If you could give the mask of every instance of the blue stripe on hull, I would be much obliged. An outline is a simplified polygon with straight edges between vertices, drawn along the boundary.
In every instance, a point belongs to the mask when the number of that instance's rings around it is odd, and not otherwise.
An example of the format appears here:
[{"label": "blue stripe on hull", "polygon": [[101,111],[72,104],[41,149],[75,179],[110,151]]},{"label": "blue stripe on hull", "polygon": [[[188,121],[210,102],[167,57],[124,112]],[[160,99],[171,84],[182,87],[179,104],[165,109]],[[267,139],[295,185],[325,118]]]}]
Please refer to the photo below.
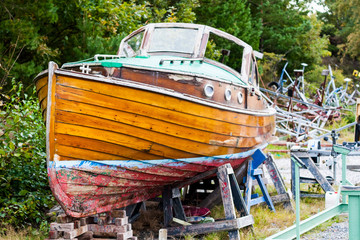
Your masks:
[{"label": "blue stripe on hull", "polygon": [[[111,167],[116,168],[133,168],[135,167],[140,169],[158,165],[162,166],[173,167],[180,167],[187,164],[196,164],[207,165],[207,163],[211,165],[212,162],[221,161],[227,161],[231,162],[232,159],[241,159],[246,158],[250,156],[255,152],[257,148],[244,152],[233,154],[222,155],[209,157],[184,158],[182,159],[171,159],[149,160],[92,160],[67,160],[61,161],[49,162],[49,167],[62,168],[73,168],[73,167],[86,169],[90,169],[96,167],[106,166],[107,168]],[[266,145],[258,147],[262,150]]]}]

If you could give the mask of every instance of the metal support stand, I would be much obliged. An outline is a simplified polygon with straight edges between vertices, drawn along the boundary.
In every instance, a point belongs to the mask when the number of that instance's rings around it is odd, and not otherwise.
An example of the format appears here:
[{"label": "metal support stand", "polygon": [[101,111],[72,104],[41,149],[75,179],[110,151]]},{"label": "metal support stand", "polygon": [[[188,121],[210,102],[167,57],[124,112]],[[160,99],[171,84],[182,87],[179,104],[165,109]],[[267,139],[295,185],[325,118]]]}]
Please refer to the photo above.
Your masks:
[{"label": "metal support stand", "polygon": [[[359,239],[360,233],[359,225],[360,223],[360,186],[341,186],[342,203],[332,207],[328,208],[321,212],[303,221],[299,222],[300,216],[300,210],[298,206],[300,200],[299,183],[300,185],[299,168],[305,165],[301,159],[292,155],[291,159],[294,163],[295,169],[296,191],[297,195],[296,200],[296,224],[288,228],[265,239],[266,240],[272,240],[293,239],[296,237],[298,240],[300,235],[312,229],[337,215],[347,212],[349,213],[349,239]],[[338,153],[343,155],[342,183],[348,183],[346,179],[346,156],[350,155],[351,149],[341,146],[335,145],[333,150]],[[355,156],[359,156],[359,152],[352,155]],[[348,197],[348,204],[346,200]]]},{"label": "metal support stand", "polygon": [[341,190],[343,197],[348,195],[348,202],[349,222],[349,239],[359,239],[360,237],[360,230],[359,226],[360,222],[360,187],[358,186],[342,186]]},{"label": "metal support stand", "polygon": [[348,155],[352,150],[348,148],[336,145],[333,146],[333,151],[337,153],[337,154],[341,154],[342,164],[342,176],[341,185],[348,185],[353,186],[353,184],[349,181],[347,180],[346,175],[347,164],[346,163],[346,159]]},{"label": "metal support stand", "polygon": [[[257,204],[264,202],[265,202],[272,211],[275,212],[275,208],[273,204],[270,196],[264,183],[262,179],[263,171],[257,168],[265,161],[266,157],[262,151],[260,150],[256,150],[252,156],[252,159],[249,160],[248,165],[248,171],[246,180],[246,184],[245,201],[247,207],[247,211],[250,212],[250,207]],[[264,195],[260,197],[256,194],[252,194],[252,188],[253,180],[257,180],[258,183],[263,194]]]},{"label": "metal support stand", "polygon": [[[320,172],[311,158],[309,154],[306,149],[292,149],[291,152],[291,174],[292,172],[291,189],[294,197],[295,195],[295,182],[294,182],[296,178],[295,173],[295,161],[293,160],[300,161],[304,164],[302,168],[309,170],[311,174],[312,174],[314,178],[304,178],[300,176],[299,175],[300,183],[318,183],[324,191],[324,192],[331,191],[335,191],[329,182]],[[324,194],[318,194],[300,193],[300,197],[324,197]]]},{"label": "metal support stand", "polygon": [[[221,191],[221,196],[223,201],[225,216],[226,220],[222,220],[211,223],[207,223],[167,228],[168,236],[177,236],[189,234],[205,234],[218,231],[228,231],[230,240],[239,240],[240,238],[239,229],[253,224],[254,222],[252,215],[250,215],[246,208],[244,200],[242,196],[232,168],[230,164],[226,164],[217,168],[217,175]],[[171,195],[169,190],[172,187],[166,187],[163,194],[164,202],[164,214],[168,214],[165,216],[167,223],[172,217],[172,211],[170,211],[172,207],[171,202]],[[241,218],[236,218],[235,207],[240,212]],[[207,175],[208,176],[215,173],[212,169],[208,174],[206,173],[201,175],[202,177]],[[188,181],[192,183],[192,180]]]}]

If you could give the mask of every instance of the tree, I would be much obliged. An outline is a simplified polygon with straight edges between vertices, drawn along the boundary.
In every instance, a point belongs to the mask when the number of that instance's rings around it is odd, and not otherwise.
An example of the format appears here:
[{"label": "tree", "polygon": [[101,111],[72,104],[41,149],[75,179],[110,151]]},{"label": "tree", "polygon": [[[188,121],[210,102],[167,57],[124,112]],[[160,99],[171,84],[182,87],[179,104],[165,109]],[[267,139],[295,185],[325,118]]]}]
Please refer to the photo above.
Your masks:
[{"label": "tree", "polygon": [[311,29],[310,21],[306,17],[308,12],[304,8],[303,4],[297,5],[288,0],[252,0],[252,10],[255,17],[258,18],[261,23],[261,27],[262,33],[260,41],[260,50],[266,52],[272,52],[278,54],[282,54],[287,58],[291,52],[298,51],[298,38]]},{"label": "tree", "polygon": [[347,54],[353,58],[355,58],[360,55],[360,34],[358,30],[360,26],[360,18],[359,14],[360,8],[360,1],[353,1],[327,0],[326,3],[330,10],[331,10],[331,14],[327,15],[325,20],[332,20],[333,25],[335,25],[337,30],[336,35],[340,36],[342,41],[336,43],[341,52],[343,57]]},{"label": "tree", "polygon": [[251,11],[248,4],[246,0],[231,0],[227,1],[215,0],[199,0],[199,7],[195,9],[196,15],[196,23],[205,24],[224,31],[233,35],[239,38],[252,46],[257,51],[259,47],[259,40],[261,33],[259,21],[252,18]]},{"label": "tree", "polygon": [[30,79],[41,70],[43,65],[51,58],[59,54],[57,48],[49,48],[49,39],[47,35],[43,33],[43,29],[48,27],[53,23],[57,21],[58,17],[56,12],[57,8],[52,1],[43,0],[39,0],[37,5],[28,1],[18,0],[4,0],[0,2],[0,87],[4,86],[10,78],[21,79],[27,79],[27,82],[30,83]]}]

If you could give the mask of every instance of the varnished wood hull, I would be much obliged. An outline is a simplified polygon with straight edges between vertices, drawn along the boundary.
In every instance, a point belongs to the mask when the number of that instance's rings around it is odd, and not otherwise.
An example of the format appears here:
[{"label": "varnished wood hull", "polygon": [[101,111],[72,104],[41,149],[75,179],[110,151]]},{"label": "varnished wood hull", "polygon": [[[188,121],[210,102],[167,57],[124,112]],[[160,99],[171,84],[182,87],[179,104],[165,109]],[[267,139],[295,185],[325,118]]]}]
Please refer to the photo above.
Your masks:
[{"label": "varnished wood hull", "polygon": [[54,195],[69,215],[80,217],[121,207],[148,199],[161,194],[161,186],[183,181],[200,173],[229,162],[235,167],[240,165],[258,148],[263,148],[272,136],[274,129],[274,113],[237,109],[147,84],[121,79],[113,79],[60,70],[53,64],[49,67],[48,75],[40,75],[37,79],[36,84],[40,104],[47,127],[47,150],[49,179]]}]

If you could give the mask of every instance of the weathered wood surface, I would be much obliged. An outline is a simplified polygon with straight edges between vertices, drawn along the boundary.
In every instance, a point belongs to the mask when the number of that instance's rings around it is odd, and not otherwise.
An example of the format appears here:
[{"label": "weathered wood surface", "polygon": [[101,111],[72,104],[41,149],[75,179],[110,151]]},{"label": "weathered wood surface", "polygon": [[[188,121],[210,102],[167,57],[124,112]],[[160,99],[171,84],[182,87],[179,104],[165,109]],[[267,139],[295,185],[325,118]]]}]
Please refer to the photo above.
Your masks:
[{"label": "weathered wood surface", "polygon": [[[80,65],[73,68],[59,69],[55,63],[51,62],[47,73],[38,76],[36,80],[37,93],[47,126],[47,155],[50,186],[56,198],[69,215],[80,217],[99,212],[103,212],[137,203],[161,194],[161,186],[184,182],[195,176],[229,162],[234,167],[240,166],[256,147],[264,147],[266,142],[271,138],[275,128],[275,113],[262,99],[255,83],[247,84],[242,80],[232,82],[213,76],[197,78],[191,72],[183,73],[155,70],[125,66],[113,67],[102,67],[97,63],[92,65],[93,74],[86,72],[79,73]],[[251,56],[250,46],[246,45],[248,51],[246,57],[247,65],[242,66],[247,73],[254,77],[254,71],[249,73],[247,68],[256,66]],[[204,88],[207,84],[211,84],[215,92],[213,97],[205,96]],[[225,75],[230,73],[240,77],[238,73],[224,66]],[[217,71],[222,66],[207,62],[203,66],[216,66]],[[229,98],[224,98],[226,90],[231,93]],[[241,94],[243,101],[237,99]],[[230,37],[225,33],[224,38]]]},{"label": "weathered wood surface", "polygon": [[274,204],[276,203],[283,202],[283,207],[289,211],[290,211],[294,212],[295,210],[294,206],[292,204],[289,194],[287,193],[285,184],[281,175],[276,165],[272,155],[268,154],[267,158],[264,163],[275,187],[278,195],[274,196],[271,196],[271,200]]},{"label": "weathered wood surface", "polygon": [[[305,165],[302,167],[306,169],[313,175],[314,179],[304,178],[303,180],[301,176],[300,177],[300,182],[311,183],[318,183],[324,191],[324,192],[331,191],[335,191],[329,182],[321,173],[318,168],[310,157],[308,153],[303,151],[302,150],[302,149],[298,151],[292,151],[291,153],[291,157],[295,159],[300,159],[301,163]],[[295,197],[295,165],[294,161],[291,161],[291,173],[292,179],[291,184],[291,188],[293,195],[294,199]],[[324,194],[317,194],[301,192],[300,196],[304,197],[321,198],[325,196]]]},{"label": "weathered wood surface", "polygon": [[219,231],[226,231],[237,230],[244,227],[252,225],[254,222],[252,215],[248,216],[231,220],[227,220],[217,221],[214,223],[206,223],[194,225],[177,227],[167,228],[168,234],[170,236],[183,236],[186,234],[192,235],[193,234],[206,234]]},{"label": "weathered wood surface", "polygon": [[[199,206],[208,208],[210,209],[216,205],[220,204],[222,199],[221,198],[220,187],[217,187],[214,191],[207,196],[199,205]],[[236,179],[238,183],[242,183],[244,177],[246,176],[247,166],[246,161],[245,163],[235,170],[235,173]]]},{"label": "weathered wood surface", "polygon": [[[138,239],[135,237],[133,237],[133,232],[131,226],[128,222],[128,218],[125,210],[114,210],[109,213],[105,213],[86,218],[75,219],[65,215],[61,215],[56,219],[60,222],[50,223],[50,230],[49,234],[50,240],[55,239],[59,240],[62,239],[82,240],[103,239],[114,239],[114,237],[118,240]],[[100,236],[102,238],[97,238]]]}]

